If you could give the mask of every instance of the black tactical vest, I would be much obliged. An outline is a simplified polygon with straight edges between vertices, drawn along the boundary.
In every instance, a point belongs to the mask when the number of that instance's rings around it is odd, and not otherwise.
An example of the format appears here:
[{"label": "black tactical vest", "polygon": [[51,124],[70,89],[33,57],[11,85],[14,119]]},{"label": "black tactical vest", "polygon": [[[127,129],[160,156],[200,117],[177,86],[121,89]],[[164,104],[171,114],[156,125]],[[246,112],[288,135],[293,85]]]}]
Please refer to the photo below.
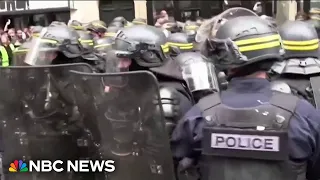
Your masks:
[{"label": "black tactical vest", "polygon": [[202,111],[206,124],[203,131],[202,150],[202,156],[200,162],[202,180],[301,180],[305,180],[305,164],[295,164],[289,160],[288,133],[288,128],[290,120],[294,113],[297,103],[299,99],[292,95],[275,92],[270,102],[262,102],[260,106],[248,108],[235,108],[229,107],[221,103],[220,94],[214,94],[201,99],[198,104]]}]

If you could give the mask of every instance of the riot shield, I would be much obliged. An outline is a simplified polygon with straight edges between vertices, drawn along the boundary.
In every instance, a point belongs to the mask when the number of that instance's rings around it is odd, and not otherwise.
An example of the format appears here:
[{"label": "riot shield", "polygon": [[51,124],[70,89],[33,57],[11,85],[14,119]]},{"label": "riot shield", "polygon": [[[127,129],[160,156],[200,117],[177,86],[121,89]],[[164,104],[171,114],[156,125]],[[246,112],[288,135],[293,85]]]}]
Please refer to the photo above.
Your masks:
[{"label": "riot shield", "polygon": [[[174,180],[173,163],[170,148],[168,135],[165,129],[163,112],[159,97],[159,90],[157,81],[155,77],[152,73],[145,71],[108,74],[90,74],[78,72],[74,72],[73,81],[75,83],[77,104],[79,105],[79,110],[84,116],[84,124],[92,134],[92,138],[96,145],[97,149],[92,154],[92,159],[114,159],[116,171],[111,173],[96,173],[96,180],[104,180],[108,179],[113,180],[139,180],[143,179],[162,180]],[[124,85],[119,86],[120,82]]]},{"label": "riot shield", "polygon": [[28,180],[34,179],[47,180],[59,179],[64,180],[79,179],[84,180],[83,176],[66,173],[28,173],[11,173],[14,171],[21,172],[21,163],[15,167],[13,161],[16,160],[21,160],[29,164],[30,160],[51,160],[53,161],[58,159],[63,161],[82,158],[86,158],[85,150],[76,143],[85,137],[85,131],[79,126],[82,116],[78,113],[73,96],[73,86],[70,79],[70,70],[75,70],[87,72],[92,72],[91,67],[86,64],[63,64],[65,65],[43,66],[17,66],[0,68],[0,90],[1,94],[0,99],[0,111],[2,136],[3,148],[3,172],[6,180],[19,180],[23,179]]}]

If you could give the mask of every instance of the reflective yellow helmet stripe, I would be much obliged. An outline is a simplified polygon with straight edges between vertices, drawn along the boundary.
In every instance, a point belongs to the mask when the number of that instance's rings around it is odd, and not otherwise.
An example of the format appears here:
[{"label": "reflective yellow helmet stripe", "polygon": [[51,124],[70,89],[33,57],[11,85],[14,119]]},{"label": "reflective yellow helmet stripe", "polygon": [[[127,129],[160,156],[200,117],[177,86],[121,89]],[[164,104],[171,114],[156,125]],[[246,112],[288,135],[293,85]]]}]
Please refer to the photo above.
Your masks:
[{"label": "reflective yellow helmet stripe", "polygon": [[317,50],[319,48],[319,44],[313,44],[315,45],[303,46],[291,46],[283,45],[283,47],[285,50],[300,51],[306,51]]},{"label": "reflective yellow helmet stripe", "polygon": [[109,33],[105,33],[105,36],[108,37],[113,37],[117,34],[115,33],[107,32]]},{"label": "reflective yellow helmet stripe", "polygon": [[182,47],[193,46],[193,43],[180,43],[168,42],[167,44],[170,46],[175,46]]},{"label": "reflective yellow helmet stripe", "polygon": [[93,47],[96,48],[97,48],[110,46],[113,44],[100,44],[102,45],[97,45]]},{"label": "reflective yellow helmet stripe", "polygon": [[200,27],[199,26],[191,25],[183,27],[186,29],[184,30],[196,30]]},{"label": "reflective yellow helmet stripe", "polygon": [[285,45],[295,45],[299,46],[306,45],[313,45],[317,43],[319,43],[319,39],[312,39],[314,40],[302,41],[294,41],[282,40],[282,43]]},{"label": "reflective yellow helmet stripe", "polygon": [[235,41],[235,43],[239,46],[253,44],[267,42],[277,40],[279,41],[280,40],[280,36],[278,34],[274,35],[273,35],[256,38],[253,38],[242,40]]},{"label": "reflective yellow helmet stripe", "polygon": [[239,51],[241,52],[254,51],[258,50],[267,49],[275,47],[280,47],[281,45],[280,41],[280,37],[277,33],[276,35],[271,35],[257,38],[253,38],[242,40],[235,41],[235,43],[238,47],[239,45]]},{"label": "reflective yellow helmet stripe", "polygon": [[319,47],[319,39],[312,39],[314,40],[302,41],[291,41],[283,40],[283,47],[285,50],[300,51],[304,51],[317,50]]},{"label": "reflective yellow helmet stripe", "polygon": [[168,43],[165,43],[167,44],[161,45],[162,50],[164,53],[168,53],[169,51],[169,47]]},{"label": "reflective yellow helmet stripe", "polygon": [[18,49],[15,49],[14,53],[28,52],[30,50],[28,49],[22,49],[16,48]]},{"label": "reflective yellow helmet stripe", "polygon": [[173,46],[177,47],[182,50],[188,50],[193,49],[193,43],[177,43],[169,42],[167,43],[169,46]]},{"label": "reflective yellow helmet stripe", "polygon": [[58,41],[49,39],[40,39],[41,42],[49,43],[56,44],[58,43]]}]

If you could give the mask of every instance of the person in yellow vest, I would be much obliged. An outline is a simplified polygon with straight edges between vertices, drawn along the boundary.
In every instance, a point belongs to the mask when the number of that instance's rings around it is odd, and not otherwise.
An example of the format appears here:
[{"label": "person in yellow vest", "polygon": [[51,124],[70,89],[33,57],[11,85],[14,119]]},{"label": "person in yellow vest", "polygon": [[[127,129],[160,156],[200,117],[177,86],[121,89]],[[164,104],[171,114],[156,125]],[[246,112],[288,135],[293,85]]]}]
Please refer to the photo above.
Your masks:
[{"label": "person in yellow vest", "polygon": [[12,62],[13,54],[14,49],[15,49],[14,45],[10,42],[8,37],[7,34],[3,33],[2,35],[1,33],[1,38],[0,55],[0,61],[1,61],[0,65],[4,67],[5,67],[9,66]]}]

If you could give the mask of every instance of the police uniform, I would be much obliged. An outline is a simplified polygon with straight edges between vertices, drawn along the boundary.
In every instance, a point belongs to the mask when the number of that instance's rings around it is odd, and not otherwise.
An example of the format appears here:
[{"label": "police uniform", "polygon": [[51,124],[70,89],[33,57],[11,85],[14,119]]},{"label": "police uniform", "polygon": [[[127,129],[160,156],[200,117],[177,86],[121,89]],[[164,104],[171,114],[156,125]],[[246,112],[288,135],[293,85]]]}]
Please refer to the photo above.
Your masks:
[{"label": "police uniform", "polygon": [[[114,49],[118,52],[118,56],[122,58],[128,58],[132,59],[132,63],[129,67],[130,71],[143,70],[147,70],[152,72],[156,75],[160,85],[160,96],[166,119],[166,124],[169,134],[171,134],[173,128],[184,113],[187,112],[192,105],[192,101],[191,94],[187,88],[185,82],[179,69],[179,65],[170,59],[169,54],[169,48],[166,37],[161,30],[152,26],[144,25],[137,26],[133,26],[123,29],[117,33],[117,37],[115,38]],[[155,44],[150,44],[151,41]],[[141,43],[141,46],[138,44]]]},{"label": "police uniform", "polygon": [[[266,73],[275,60],[281,60],[280,51],[280,38],[276,29],[259,17],[244,16],[232,19],[228,21],[218,29],[216,36],[217,40],[213,39],[209,41],[212,47],[217,47],[213,51],[217,53],[226,54],[226,56],[216,56],[216,65],[228,71],[228,75],[231,79],[228,89],[220,94],[213,94],[201,99],[197,105],[199,109],[194,114],[190,114],[181,121],[182,125],[177,125],[182,129],[176,129],[174,134],[180,134],[176,138],[178,151],[184,144],[184,156],[188,158],[195,158],[199,160],[201,171],[202,179],[215,179],[223,180],[244,179],[248,180],[291,179],[299,180],[306,179],[306,168],[310,173],[308,179],[316,179],[315,175],[316,164],[319,157],[320,132],[319,128],[320,122],[320,115],[310,103],[293,95],[272,91],[270,82],[266,79]],[[265,78],[253,76],[263,72]],[[230,54],[226,52],[227,48]]]},{"label": "police uniform", "polygon": [[275,73],[273,77],[272,75],[273,87],[274,89],[284,92],[292,93],[305,99],[319,108],[320,104],[320,95],[317,90],[320,86],[320,83],[318,86],[320,71],[320,62],[319,58],[320,54],[319,49],[319,41],[317,33],[314,27],[306,22],[300,21],[294,21],[292,22],[288,22],[284,24],[279,28],[279,32],[282,39],[284,51],[283,58],[284,56],[284,61],[275,63],[271,70]]}]

